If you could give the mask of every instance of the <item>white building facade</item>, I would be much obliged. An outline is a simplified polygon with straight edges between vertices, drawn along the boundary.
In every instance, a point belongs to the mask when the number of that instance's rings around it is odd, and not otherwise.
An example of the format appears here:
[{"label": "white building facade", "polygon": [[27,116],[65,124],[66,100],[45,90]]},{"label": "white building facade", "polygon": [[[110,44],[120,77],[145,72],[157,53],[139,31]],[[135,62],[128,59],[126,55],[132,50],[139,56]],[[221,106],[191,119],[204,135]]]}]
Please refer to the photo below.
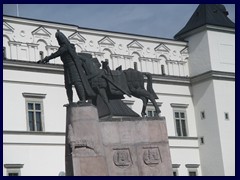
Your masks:
[{"label": "white building facade", "polygon": [[[176,40],[114,32],[83,28],[74,25],[8,16],[3,16],[3,175],[42,176],[54,176],[63,175],[65,170],[65,135],[66,111],[63,105],[68,102],[64,86],[63,67],[59,58],[54,59],[48,64],[37,64],[36,62],[56,51],[59,47],[55,35],[57,29],[64,33],[75,46],[77,52],[83,52],[90,53],[101,61],[108,59],[110,68],[114,69],[121,65],[122,69],[135,68],[143,72],[149,72],[153,74],[153,87],[159,98],[157,102],[161,108],[161,113],[166,119],[174,175],[182,176],[195,175],[235,175],[235,32],[235,28],[231,27],[214,26],[206,23],[189,31],[178,34]],[[142,103],[139,99],[126,97],[123,101],[140,115]],[[150,103],[147,108],[148,117],[155,113],[153,107]],[[198,7],[196,11],[203,12]],[[74,101],[78,96],[74,94]]]}]

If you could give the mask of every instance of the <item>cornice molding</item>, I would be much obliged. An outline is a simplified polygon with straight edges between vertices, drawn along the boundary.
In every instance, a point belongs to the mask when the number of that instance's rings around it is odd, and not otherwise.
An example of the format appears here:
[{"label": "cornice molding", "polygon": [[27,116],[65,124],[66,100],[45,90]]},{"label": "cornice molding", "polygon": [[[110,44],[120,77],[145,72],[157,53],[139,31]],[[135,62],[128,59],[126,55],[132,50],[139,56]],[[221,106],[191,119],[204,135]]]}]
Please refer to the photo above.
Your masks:
[{"label": "cornice molding", "polygon": [[85,33],[91,35],[97,35],[108,36],[112,38],[114,37],[118,38],[127,39],[129,40],[134,39],[138,41],[145,41],[155,43],[160,43],[176,45],[184,46],[188,45],[186,41],[182,41],[171,39],[155,37],[148,36],[135,34],[126,33],[120,32],[116,32],[104,30],[87,28],[77,26],[77,25],[61,23],[34,19],[26,18],[11,16],[3,15],[3,20],[7,22],[22,23],[28,25],[30,24],[38,26],[42,25],[46,28],[52,28],[56,29],[69,30],[74,32],[77,31],[82,34],[83,33]]},{"label": "cornice molding", "polygon": [[[170,84],[177,85],[186,85],[188,86],[196,84],[205,81],[213,79],[235,81],[235,73],[218,71],[210,71],[193,77],[192,78],[175,76],[163,75],[153,74],[152,77],[153,82],[156,83]],[[40,72],[45,73],[62,74],[64,73],[63,66],[64,65],[56,64],[38,64],[35,62],[24,61],[14,60],[3,60],[3,68],[5,69],[16,70],[25,71]]]},{"label": "cornice molding", "polygon": [[4,129],[3,134],[8,135],[39,135],[54,136],[65,136],[65,132],[49,132],[33,131],[19,131],[9,130],[5,130]]},{"label": "cornice molding", "polygon": [[197,168],[201,165],[199,164],[185,164],[185,167],[188,168]]},{"label": "cornice molding", "polygon": [[203,26],[202,26],[187,32],[177,37],[176,40],[181,40],[188,37],[198,33],[201,32],[205,31],[210,30],[221,32],[224,32],[231,33],[235,34],[235,29],[231,28],[224,27],[211,25],[205,25]]},{"label": "cornice molding", "polygon": [[28,98],[39,98],[44,99],[46,96],[46,94],[34,93],[29,93],[26,92],[22,93],[23,97]]},{"label": "cornice molding", "polygon": [[235,73],[231,72],[215,71],[209,71],[207,72],[206,72],[202,74],[195,76],[191,78],[191,83],[192,85],[209,80],[224,80],[235,81]]},{"label": "cornice molding", "polygon": [[18,169],[23,168],[24,164],[4,164],[4,167],[8,169],[9,168],[14,169]]},{"label": "cornice molding", "polygon": [[17,70],[22,71],[27,71],[38,72],[47,73],[60,74],[64,74],[63,65],[49,64],[37,64],[36,62],[32,62],[16,60],[3,60],[3,69]]},{"label": "cornice molding", "polygon": [[190,105],[188,104],[184,104],[174,103],[169,104],[172,106],[170,107],[177,108],[186,108]]}]

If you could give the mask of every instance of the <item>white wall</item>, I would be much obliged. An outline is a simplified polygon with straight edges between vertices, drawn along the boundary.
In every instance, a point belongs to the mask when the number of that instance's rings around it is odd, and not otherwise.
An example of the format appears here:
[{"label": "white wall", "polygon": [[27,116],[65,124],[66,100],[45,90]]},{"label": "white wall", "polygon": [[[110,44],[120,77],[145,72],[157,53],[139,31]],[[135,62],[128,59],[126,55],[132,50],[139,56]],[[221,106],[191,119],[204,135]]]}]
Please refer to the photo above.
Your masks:
[{"label": "white wall", "polygon": [[[218,124],[218,119],[216,105],[216,99],[214,93],[214,87],[213,82],[210,80],[192,86],[193,95],[193,99],[195,110],[195,115],[198,134],[198,137],[204,137],[205,144],[200,145],[200,155],[202,170],[203,175],[224,175],[224,169],[223,165],[222,152],[220,138],[220,134]],[[204,110],[206,118],[201,120],[200,112]]]},{"label": "white wall", "polygon": [[[192,148],[185,147],[181,147],[182,145],[180,147],[176,147],[172,148],[170,147],[170,151],[172,160],[172,164],[180,164],[180,167],[176,169],[178,169],[178,175],[181,176],[189,176],[188,172],[188,168],[184,165],[189,164],[200,164],[199,154],[199,149],[195,148],[192,147],[194,146],[189,146]],[[198,176],[202,176],[201,165],[196,169]],[[170,142],[169,142],[171,147],[171,141]],[[185,140],[188,141],[190,140]]]},{"label": "white wall", "polygon": [[195,34],[185,39],[188,41],[189,49],[188,48],[189,55],[189,70],[190,76],[194,76],[211,70],[212,66],[211,68],[210,56],[208,40],[208,34],[204,31]]},{"label": "white wall", "polygon": [[[24,164],[23,168],[21,168],[21,176],[58,176],[59,172],[63,171],[64,173],[65,169],[65,145],[53,145],[55,144],[47,145],[42,145],[35,142],[30,143],[25,145],[21,139],[20,144],[4,144],[3,151],[3,163],[12,164]],[[5,176],[7,172],[5,168],[3,168],[3,175]]]},{"label": "white wall", "polygon": [[[234,176],[235,174],[235,82],[231,81],[224,81],[214,80],[213,83],[214,86],[216,103],[217,111],[218,124],[222,154],[223,159],[224,171],[225,175],[230,176]],[[224,114],[225,112],[229,114],[229,120],[226,120]]]},{"label": "white wall", "polygon": [[210,52],[210,57],[212,66],[212,70],[228,72],[235,72],[235,33],[228,33],[224,32],[210,31],[211,30],[207,31],[208,36],[208,40]]},{"label": "white wall", "polygon": [[[3,107],[4,114],[3,115],[3,126],[4,130],[20,130],[24,131],[27,130],[25,97],[23,97],[22,93],[35,93],[46,94],[46,98],[43,99],[44,123],[44,127],[45,131],[56,132],[65,132],[65,117],[66,119],[65,111],[65,107],[62,106],[68,103],[65,90],[63,83],[63,75],[52,74],[44,73],[36,73],[24,71],[20,71],[4,70],[3,99],[4,106]],[[73,88],[75,98],[77,97],[75,92]]]}]

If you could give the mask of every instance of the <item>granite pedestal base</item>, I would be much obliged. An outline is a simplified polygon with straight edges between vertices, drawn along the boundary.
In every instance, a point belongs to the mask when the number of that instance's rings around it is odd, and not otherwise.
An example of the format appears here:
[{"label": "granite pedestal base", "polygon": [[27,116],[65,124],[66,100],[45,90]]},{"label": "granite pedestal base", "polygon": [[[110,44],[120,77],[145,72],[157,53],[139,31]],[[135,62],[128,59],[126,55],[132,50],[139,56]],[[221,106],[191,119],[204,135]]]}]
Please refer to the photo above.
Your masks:
[{"label": "granite pedestal base", "polygon": [[89,104],[80,105],[72,104],[67,107],[66,145],[66,176],[73,176],[138,176],[172,176],[172,167],[165,119],[163,117],[159,118],[143,118],[139,117],[123,118],[125,117],[99,119],[98,116],[97,109],[93,106]]}]

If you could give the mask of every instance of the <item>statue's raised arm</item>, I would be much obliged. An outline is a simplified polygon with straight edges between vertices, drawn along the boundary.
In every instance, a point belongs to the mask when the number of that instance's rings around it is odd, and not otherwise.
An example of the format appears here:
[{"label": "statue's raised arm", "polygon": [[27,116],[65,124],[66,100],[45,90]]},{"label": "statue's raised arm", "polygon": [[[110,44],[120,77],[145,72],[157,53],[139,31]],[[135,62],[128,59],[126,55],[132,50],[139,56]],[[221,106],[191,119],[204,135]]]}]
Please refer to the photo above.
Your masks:
[{"label": "statue's raised arm", "polygon": [[69,41],[63,33],[58,30],[55,35],[56,38],[60,47],[59,48],[56,52],[51,54],[50,56],[46,56],[43,60],[38,61],[38,63],[46,63],[50,61],[50,60],[60,56],[62,63],[63,61],[65,86],[69,103],[73,103],[73,98],[72,85],[74,85],[79,99],[79,102],[84,102],[88,99],[92,99],[95,95],[95,94],[89,84],[83,68],[82,67],[82,63],[76,52],[74,45],[69,42]]}]

